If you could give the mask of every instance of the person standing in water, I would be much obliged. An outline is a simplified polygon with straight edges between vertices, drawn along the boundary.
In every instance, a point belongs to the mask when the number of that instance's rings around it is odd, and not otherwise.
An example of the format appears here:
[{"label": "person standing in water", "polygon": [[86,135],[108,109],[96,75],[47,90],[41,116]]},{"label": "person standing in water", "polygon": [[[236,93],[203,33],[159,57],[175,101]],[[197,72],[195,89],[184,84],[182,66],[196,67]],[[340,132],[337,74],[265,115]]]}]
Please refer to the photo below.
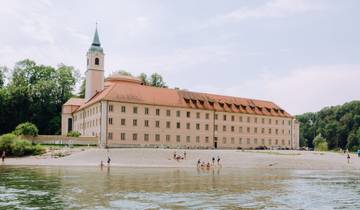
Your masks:
[{"label": "person standing in water", "polygon": [[109,156],[108,157],[107,163],[109,167],[110,165],[111,160]]},{"label": "person standing in water", "polygon": [[217,160],[218,165],[220,165],[220,155],[219,157],[218,155]]},{"label": "person standing in water", "polygon": [[1,159],[2,157],[2,162],[6,161],[5,160],[5,155],[6,157],[5,149],[2,153]]},{"label": "person standing in water", "polygon": [[350,162],[350,156],[348,152],[347,155],[348,165]]},{"label": "person standing in water", "polygon": [[212,157],[212,164],[215,165],[215,157]]}]

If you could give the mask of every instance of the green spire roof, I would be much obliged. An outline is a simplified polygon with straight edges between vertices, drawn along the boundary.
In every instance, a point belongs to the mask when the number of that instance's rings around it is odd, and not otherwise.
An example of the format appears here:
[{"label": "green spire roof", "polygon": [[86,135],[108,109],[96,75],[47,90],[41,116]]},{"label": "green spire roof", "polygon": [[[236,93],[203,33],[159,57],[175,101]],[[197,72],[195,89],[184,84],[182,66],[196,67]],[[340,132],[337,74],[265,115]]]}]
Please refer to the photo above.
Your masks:
[{"label": "green spire roof", "polygon": [[93,41],[89,50],[89,52],[99,52],[103,53],[103,47],[102,49],[98,33],[97,26],[96,24],[95,34],[94,35]]}]

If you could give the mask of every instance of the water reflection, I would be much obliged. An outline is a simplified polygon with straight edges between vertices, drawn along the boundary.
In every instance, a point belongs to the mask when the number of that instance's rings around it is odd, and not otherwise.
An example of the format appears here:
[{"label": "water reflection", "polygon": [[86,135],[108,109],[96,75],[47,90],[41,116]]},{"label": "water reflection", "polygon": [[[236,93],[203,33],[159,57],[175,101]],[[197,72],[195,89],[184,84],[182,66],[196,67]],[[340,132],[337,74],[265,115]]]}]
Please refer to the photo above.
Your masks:
[{"label": "water reflection", "polygon": [[104,167],[103,169],[90,167],[39,167],[35,168],[25,167],[20,168],[8,167],[0,167],[0,207],[14,208],[50,206],[54,209],[70,208],[77,209],[81,208],[86,209],[102,208],[111,209],[125,208],[134,209],[159,208],[188,208],[205,209],[210,207],[223,209],[240,208],[256,209],[267,208],[280,208],[284,209],[325,207],[336,208],[343,208],[347,207],[360,208],[357,200],[360,193],[359,172],[323,171],[266,170],[246,170],[217,168],[206,170],[201,169],[151,168],[112,168]]}]

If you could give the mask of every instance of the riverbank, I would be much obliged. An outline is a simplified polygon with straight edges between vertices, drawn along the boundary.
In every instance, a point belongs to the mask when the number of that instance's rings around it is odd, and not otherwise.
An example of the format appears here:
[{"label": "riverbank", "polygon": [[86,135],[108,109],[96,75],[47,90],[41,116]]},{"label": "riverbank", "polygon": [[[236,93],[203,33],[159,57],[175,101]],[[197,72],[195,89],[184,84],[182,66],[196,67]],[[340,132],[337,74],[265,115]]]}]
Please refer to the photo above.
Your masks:
[{"label": "riverbank", "polygon": [[[110,150],[95,148],[65,148],[58,151],[38,156],[34,156],[18,158],[6,158],[4,165],[24,165],[65,166],[99,166],[101,159],[105,164],[109,153],[111,160],[111,166],[124,167],[195,167],[198,159],[205,162],[211,162],[212,157],[221,157],[220,163],[222,167],[244,168],[255,169],[273,168],[280,169],[328,170],[360,170],[360,159],[355,154],[351,154],[350,164],[347,163],[346,155],[341,153],[329,152],[297,151],[289,151],[265,150],[267,151],[251,150],[244,151],[238,150],[187,150],[164,149],[144,149],[140,148],[132,149],[108,149]],[[186,151],[186,159],[177,161],[173,159],[174,152],[181,156]],[[68,156],[62,157],[58,154],[64,154]]]}]

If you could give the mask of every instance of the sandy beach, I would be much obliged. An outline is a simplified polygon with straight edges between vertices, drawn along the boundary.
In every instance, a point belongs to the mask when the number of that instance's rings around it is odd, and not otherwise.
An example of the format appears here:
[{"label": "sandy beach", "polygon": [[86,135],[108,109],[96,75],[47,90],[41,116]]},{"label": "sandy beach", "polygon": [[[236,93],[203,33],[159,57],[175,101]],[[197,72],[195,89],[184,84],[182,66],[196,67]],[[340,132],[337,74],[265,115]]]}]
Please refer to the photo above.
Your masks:
[{"label": "sandy beach", "polygon": [[[188,150],[136,148],[137,149],[117,149],[81,148],[66,149],[62,149],[61,152],[71,154],[67,156],[55,158],[50,153],[40,156],[34,156],[18,158],[7,158],[4,165],[21,165],[72,166],[99,166],[102,159],[106,163],[108,153],[111,159],[111,166],[122,167],[195,167],[198,159],[205,162],[211,162],[212,157],[216,158],[220,156],[221,167],[227,167],[257,169],[269,168],[284,169],[326,170],[360,170],[360,158],[356,154],[351,154],[350,164],[347,163],[346,155],[341,153],[329,152],[299,151],[285,151],[271,150],[261,151],[251,150],[247,151],[235,150]],[[186,151],[186,159],[178,161],[172,158],[175,151],[178,155],[182,155]]]}]

